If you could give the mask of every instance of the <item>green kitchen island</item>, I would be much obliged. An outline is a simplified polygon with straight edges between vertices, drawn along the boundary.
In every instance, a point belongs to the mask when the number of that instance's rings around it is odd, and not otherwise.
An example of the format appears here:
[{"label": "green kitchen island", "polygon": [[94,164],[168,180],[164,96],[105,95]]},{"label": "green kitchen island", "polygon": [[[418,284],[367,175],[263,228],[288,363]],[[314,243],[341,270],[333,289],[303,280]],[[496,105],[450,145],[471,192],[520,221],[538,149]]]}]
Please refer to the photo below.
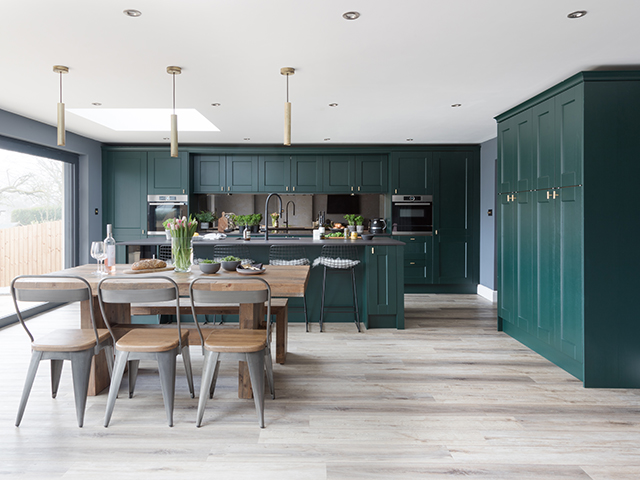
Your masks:
[{"label": "green kitchen island", "polygon": [[[290,245],[303,246],[311,263],[320,256],[323,245],[346,244],[356,246],[361,263],[355,269],[357,294],[361,321],[366,328],[391,328],[404,329],[404,243],[385,236],[375,237],[371,240],[347,240],[337,239],[315,240],[311,237],[280,237],[270,234],[269,241],[264,241],[263,235],[255,236],[249,241],[244,241],[238,237],[230,236],[222,240],[197,240],[193,242],[194,248],[194,259],[212,259],[215,244],[240,244],[248,247],[251,257],[254,261],[268,264],[270,245]],[[350,306],[352,302],[351,276],[340,273],[329,273],[327,279],[326,300],[329,305]],[[323,267],[312,268],[306,295],[308,317],[313,330],[319,322],[322,291]],[[132,241],[118,242],[121,263],[130,258],[129,253],[135,250],[142,250],[143,257],[148,257],[152,254],[159,255],[162,246],[165,251],[171,242],[162,237],[154,237]],[[304,315],[301,310],[302,299],[289,299],[289,322],[304,322]],[[325,323],[336,322],[353,322],[355,316],[351,313],[325,312]]]}]

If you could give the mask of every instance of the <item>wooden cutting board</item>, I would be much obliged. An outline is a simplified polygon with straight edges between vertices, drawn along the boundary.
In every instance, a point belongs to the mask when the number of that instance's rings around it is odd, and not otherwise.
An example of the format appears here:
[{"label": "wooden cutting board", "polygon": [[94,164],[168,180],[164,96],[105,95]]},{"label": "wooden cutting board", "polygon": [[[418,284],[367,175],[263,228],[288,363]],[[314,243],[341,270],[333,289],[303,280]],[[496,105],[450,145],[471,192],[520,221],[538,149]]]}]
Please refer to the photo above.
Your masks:
[{"label": "wooden cutting board", "polygon": [[175,269],[174,268],[174,266],[167,266],[167,267],[151,269],[134,270],[130,269],[123,272],[125,274],[135,274],[150,273],[167,271]]}]

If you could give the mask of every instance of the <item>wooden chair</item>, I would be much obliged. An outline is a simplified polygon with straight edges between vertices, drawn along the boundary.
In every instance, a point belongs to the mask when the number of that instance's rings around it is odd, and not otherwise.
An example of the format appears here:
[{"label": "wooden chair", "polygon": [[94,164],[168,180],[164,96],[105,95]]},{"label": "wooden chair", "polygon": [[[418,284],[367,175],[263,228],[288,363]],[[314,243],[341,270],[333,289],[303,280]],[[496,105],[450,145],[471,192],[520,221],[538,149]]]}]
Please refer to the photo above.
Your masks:
[{"label": "wooden chair", "polygon": [[266,304],[267,312],[267,321],[266,330],[242,329],[214,329],[205,340],[202,336],[202,331],[196,321],[198,331],[202,338],[203,352],[205,356],[197,414],[196,427],[201,426],[207,399],[213,397],[221,357],[247,362],[259,426],[264,429],[264,371],[266,367],[269,386],[272,398],[275,398],[270,342],[271,328],[271,290],[267,282],[260,278],[234,280],[233,283],[243,283],[247,281],[261,282],[265,286],[258,289],[242,291],[235,290],[215,291],[215,281],[205,278],[197,278],[191,282],[189,290],[193,315],[196,319],[196,309],[203,305],[234,303],[243,304]]},{"label": "wooden chair", "polygon": [[[93,309],[89,308],[92,329],[59,329],[36,340],[27,327],[17,302],[56,302],[71,303],[91,300],[91,289],[87,281],[82,278],[74,276],[53,276],[23,275],[13,279],[10,289],[18,319],[31,340],[32,355],[16,419],[15,426],[20,425],[40,361],[51,360],[51,380],[52,398],[56,398],[64,360],[71,361],[77,421],[80,428],[83,424],[92,358],[102,350],[105,350],[110,375],[113,367],[113,342],[107,329],[97,329],[94,316]],[[37,289],[37,279],[64,282],[70,286],[60,289]]]},{"label": "wooden chair", "polygon": [[[176,359],[177,355],[182,354],[191,397],[194,397],[193,378],[189,350],[188,331],[182,329],[180,321],[179,292],[177,284],[168,277],[148,276],[142,280],[108,277],[101,280],[98,286],[98,300],[105,323],[114,339],[116,354],[115,364],[108,395],[104,424],[106,428],[109,424],[124,371],[125,365],[129,365],[129,398],[133,395],[140,359],[157,359],[166,414],[169,426],[173,426],[173,410],[175,393]],[[133,329],[116,341],[112,328],[108,320],[105,305],[112,303],[158,302],[171,300],[175,302],[175,312],[177,320],[177,329]]]}]

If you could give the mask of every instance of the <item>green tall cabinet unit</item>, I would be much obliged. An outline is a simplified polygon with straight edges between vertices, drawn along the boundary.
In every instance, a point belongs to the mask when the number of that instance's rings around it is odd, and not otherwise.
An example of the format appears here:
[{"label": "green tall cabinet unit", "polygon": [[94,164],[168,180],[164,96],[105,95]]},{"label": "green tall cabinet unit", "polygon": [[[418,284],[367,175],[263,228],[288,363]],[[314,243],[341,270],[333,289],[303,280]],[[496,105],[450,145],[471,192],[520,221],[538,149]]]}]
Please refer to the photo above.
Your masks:
[{"label": "green tall cabinet unit", "polygon": [[170,152],[148,152],[148,171],[147,180],[148,186],[147,190],[148,194],[173,195],[177,195],[188,194],[189,186],[189,155],[185,152],[179,153],[178,157],[171,157]]},{"label": "green tall cabinet unit", "polygon": [[636,203],[637,182],[640,174],[640,72],[582,72],[497,117],[498,125],[498,327],[581,380],[585,387],[640,388],[640,315],[634,300],[640,290],[638,242],[640,235],[640,217]]}]

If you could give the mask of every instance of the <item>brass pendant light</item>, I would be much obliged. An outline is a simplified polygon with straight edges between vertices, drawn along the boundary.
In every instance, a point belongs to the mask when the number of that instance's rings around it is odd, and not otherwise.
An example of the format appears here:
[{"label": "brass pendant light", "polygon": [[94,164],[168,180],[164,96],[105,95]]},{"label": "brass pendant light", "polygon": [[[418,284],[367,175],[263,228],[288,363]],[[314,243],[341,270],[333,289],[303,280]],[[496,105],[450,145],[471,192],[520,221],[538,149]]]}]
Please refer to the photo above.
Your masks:
[{"label": "brass pendant light", "polygon": [[59,65],[53,65],[53,71],[59,74],[60,78],[60,87],[59,102],[57,105],[57,146],[65,146],[66,137],[65,132],[65,106],[62,100],[62,75],[69,72],[69,68],[65,66]]},{"label": "brass pendant light", "polygon": [[175,113],[175,76],[181,74],[181,68],[176,66],[167,66],[167,73],[171,75],[173,80],[172,99],[172,104],[173,112],[171,116],[171,133],[170,137],[171,151],[171,157],[178,157],[178,141],[177,120],[177,116]]},{"label": "brass pendant light", "polygon": [[280,71],[281,75],[285,75],[287,79],[286,88],[286,98],[284,114],[285,119],[284,128],[284,146],[291,146],[291,104],[289,101],[289,76],[295,74],[295,69],[292,67],[282,67]]}]

